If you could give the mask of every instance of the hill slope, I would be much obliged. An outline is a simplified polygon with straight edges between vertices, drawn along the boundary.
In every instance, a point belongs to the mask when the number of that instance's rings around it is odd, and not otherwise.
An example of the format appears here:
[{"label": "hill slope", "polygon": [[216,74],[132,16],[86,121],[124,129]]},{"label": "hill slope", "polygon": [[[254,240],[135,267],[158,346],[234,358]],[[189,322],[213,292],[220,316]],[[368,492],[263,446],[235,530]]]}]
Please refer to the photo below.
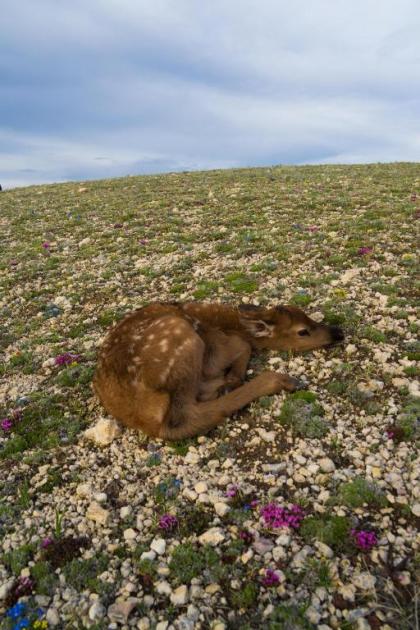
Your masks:
[{"label": "hill slope", "polygon": [[[150,628],[307,628],[407,628],[414,627],[413,589],[416,525],[420,512],[416,418],[418,414],[415,270],[416,224],[420,214],[420,164],[283,167],[139,177],[18,189],[0,193],[0,315],[0,477],[0,576],[4,610],[21,600],[28,615],[41,605],[51,628],[106,627],[127,617],[126,627]],[[126,312],[152,300],[189,299],[293,303],[347,329],[346,345],[302,356],[268,355],[253,361],[254,372],[268,367],[307,377],[310,393],[305,397],[281,395],[261,400],[208,436],[176,445],[155,444],[128,430],[102,449],[82,439],[83,430],[102,414],[90,388],[97,347],[106,329]],[[289,520],[292,508],[297,515],[294,529],[274,526]],[[5,617],[0,628],[12,627],[11,617]],[[170,512],[177,521],[160,518]]]}]

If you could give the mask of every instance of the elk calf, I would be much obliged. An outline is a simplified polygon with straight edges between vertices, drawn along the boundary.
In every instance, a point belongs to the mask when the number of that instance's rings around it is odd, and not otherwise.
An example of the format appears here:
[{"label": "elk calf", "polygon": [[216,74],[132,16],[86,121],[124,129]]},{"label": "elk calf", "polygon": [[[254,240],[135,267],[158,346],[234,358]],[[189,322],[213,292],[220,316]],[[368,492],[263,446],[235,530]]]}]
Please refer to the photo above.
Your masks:
[{"label": "elk calf", "polygon": [[170,440],[176,440],[208,432],[233,413],[260,397],[275,394],[283,390],[294,391],[302,386],[298,380],[285,374],[267,371],[244,384],[248,363],[252,352],[265,349],[304,351],[331,345],[343,340],[341,329],[315,322],[294,306],[262,307],[243,305],[235,307],[224,304],[192,303],[154,303],[130,313],[108,333],[101,350],[93,386],[106,411],[129,427],[139,429],[150,436]]}]

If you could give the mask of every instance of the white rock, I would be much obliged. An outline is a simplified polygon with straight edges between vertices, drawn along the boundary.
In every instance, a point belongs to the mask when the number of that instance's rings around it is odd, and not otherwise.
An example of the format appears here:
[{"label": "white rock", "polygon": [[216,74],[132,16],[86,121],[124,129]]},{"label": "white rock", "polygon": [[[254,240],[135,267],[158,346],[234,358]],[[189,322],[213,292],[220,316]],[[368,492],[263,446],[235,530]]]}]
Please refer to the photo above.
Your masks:
[{"label": "white rock", "polygon": [[327,558],[333,558],[334,554],[333,550],[327,545],[321,541],[317,541],[316,540],[315,545],[321,554],[323,556]]},{"label": "white rock", "polygon": [[83,435],[87,439],[92,440],[96,444],[100,446],[107,446],[117,437],[121,434],[121,428],[117,421],[111,418],[101,418],[94,426],[86,430]]},{"label": "white rock", "polygon": [[321,614],[316,610],[314,606],[309,606],[307,610],[306,611],[305,615],[310,622],[315,625],[317,625],[321,618]]},{"label": "white rock", "polygon": [[282,546],[286,546],[286,547],[290,544],[291,540],[291,536],[288,534],[282,534],[276,538],[276,544]]},{"label": "white rock", "polygon": [[108,510],[106,510],[100,506],[97,502],[92,502],[89,506],[86,513],[86,517],[90,520],[102,525],[106,525],[109,519],[110,514]]},{"label": "white rock", "polygon": [[412,513],[416,516],[419,517],[420,517],[420,503],[415,503],[411,508]]},{"label": "white rock", "polygon": [[156,592],[162,595],[168,595],[168,596],[172,593],[172,589],[170,585],[167,581],[161,581],[155,584],[155,588]]},{"label": "white rock", "polygon": [[344,284],[346,284],[352,281],[356,276],[360,274],[360,269],[358,268],[352,268],[347,270],[340,276],[339,283]]},{"label": "white rock", "polygon": [[107,501],[107,497],[106,493],[100,492],[95,492],[93,495],[93,499],[99,503],[103,503]]},{"label": "white rock", "polygon": [[368,591],[373,590],[376,582],[376,577],[367,572],[363,572],[353,576],[352,580],[354,585],[361,590]]},{"label": "white rock", "polygon": [[94,621],[100,619],[104,617],[106,611],[104,606],[102,605],[100,601],[95,601],[91,606],[89,609],[88,615],[90,620]]},{"label": "white rock", "polygon": [[202,534],[199,538],[200,543],[204,545],[208,544],[215,547],[216,546],[225,539],[225,536],[222,529],[217,527],[213,527],[208,530]]},{"label": "white rock", "polygon": [[52,607],[53,608],[49,608],[46,614],[46,620],[49,624],[53,626],[57,626],[60,622],[60,618],[57,609]]},{"label": "white rock", "polygon": [[195,491],[187,487],[183,490],[182,494],[187,500],[192,501],[196,501],[198,495],[197,494]]},{"label": "white rock", "polygon": [[257,428],[257,432],[260,436],[263,441],[272,443],[275,441],[276,433],[273,431],[269,432],[262,428]]},{"label": "white rock", "polygon": [[130,506],[123,506],[120,510],[120,517],[123,519],[127,518],[132,512],[132,507]]},{"label": "white rock", "polygon": [[126,623],[130,614],[139,602],[141,600],[131,597],[124,601],[115,602],[108,609],[108,616],[112,622],[115,622],[123,624]]},{"label": "white rock", "polygon": [[319,463],[322,472],[327,473],[334,472],[335,470],[335,465],[333,461],[329,458],[324,458],[320,459],[318,463]]},{"label": "white rock", "polygon": [[170,594],[170,601],[176,606],[181,606],[186,604],[188,600],[188,589],[186,585],[182,585]]},{"label": "white rock", "polygon": [[138,630],[148,630],[150,627],[150,622],[148,618],[146,617],[141,618],[137,624],[137,626]]},{"label": "white rock", "polygon": [[184,459],[184,463],[192,464],[196,464],[200,461],[200,457],[197,453],[190,451],[188,451],[188,452]]},{"label": "white rock", "polygon": [[156,626],[156,630],[167,630],[169,623],[168,621],[160,621]]},{"label": "white rock", "polygon": [[14,579],[10,579],[2,584],[0,587],[0,600],[4,600],[11,589],[14,582]]},{"label": "white rock", "polygon": [[92,494],[92,488],[91,484],[87,482],[88,483],[83,483],[79,484],[76,488],[76,495],[82,498],[91,498]]},{"label": "white rock", "polygon": [[199,495],[207,492],[208,490],[208,485],[204,482],[198,482],[194,487],[195,492]]},{"label": "white rock", "polygon": [[150,546],[150,548],[154,551],[159,555],[161,555],[165,553],[166,547],[166,542],[163,538],[159,538],[153,540]]},{"label": "white rock", "polygon": [[136,539],[138,534],[139,533],[135,530],[131,528],[127,528],[129,529],[125,529],[123,535],[125,540],[128,541],[132,541]]},{"label": "white rock", "polygon": [[214,504],[215,513],[216,512],[219,516],[223,517],[230,509],[228,505],[226,503],[222,502],[218,502]]}]

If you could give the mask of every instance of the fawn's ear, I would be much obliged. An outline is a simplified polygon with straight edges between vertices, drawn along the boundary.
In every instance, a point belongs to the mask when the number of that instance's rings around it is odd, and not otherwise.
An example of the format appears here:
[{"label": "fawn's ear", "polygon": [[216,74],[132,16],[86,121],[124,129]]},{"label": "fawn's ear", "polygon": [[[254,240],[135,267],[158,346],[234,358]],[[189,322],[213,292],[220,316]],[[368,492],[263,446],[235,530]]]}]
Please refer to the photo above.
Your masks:
[{"label": "fawn's ear", "polygon": [[255,338],[272,336],[275,325],[275,318],[274,309],[268,309],[252,305],[239,305],[240,317],[240,324]]}]

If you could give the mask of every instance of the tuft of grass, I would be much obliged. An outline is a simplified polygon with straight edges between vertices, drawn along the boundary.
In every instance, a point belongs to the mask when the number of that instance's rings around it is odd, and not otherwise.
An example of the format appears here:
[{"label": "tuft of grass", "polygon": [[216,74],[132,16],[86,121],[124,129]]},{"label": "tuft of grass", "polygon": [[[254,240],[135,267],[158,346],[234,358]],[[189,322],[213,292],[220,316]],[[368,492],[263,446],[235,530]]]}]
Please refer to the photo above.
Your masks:
[{"label": "tuft of grass", "polygon": [[306,605],[299,605],[295,603],[283,603],[276,606],[266,621],[266,627],[270,630],[312,630],[314,627],[305,616],[305,612],[308,606]]},{"label": "tuft of grass", "polygon": [[14,574],[12,575],[18,576],[22,570],[28,565],[28,563],[32,558],[35,551],[35,545],[31,544],[24,544],[22,546],[4,554],[1,559],[2,563]]},{"label": "tuft of grass", "polygon": [[252,293],[257,290],[258,284],[256,280],[240,272],[233,272],[225,276],[225,283],[228,289],[235,293]]},{"label": "tuft of grass", "polygon": [[243,587],[237,591],[231,591],[229,599],[234,609],[248,609],[252,607],[257,602],[258,596],[258,589],[257,585],[253,582],[249,582]]},{"label": "tuft of grass", "polygon": [[214,549],[209,546],[205,546],[200,549],[196,549],[191,543],[183,543],[176,547],[173,553],[169,566],[171,572],[177,582],[181,584],[185,584],[190,583],[193,578],[202,575],[205,570],[208,574],[220,565],[220,558]]},{"label": "tuft of grass", "polygon": [[342,516],[331,516],[326,515],[322,516],[313,516],[305,518],[300,528],[299,532],[305,541],[310,542],[315,539],[326,544],[337,552],[341,552],[347,549],[349,545],[349,537],[351,526],[349,519]]},{"label": "tuft of grass", "polygon": [[356,508],[361,507],[366,504],[368,507],[375,508],[382,508],[387,506],[387,500],[378,486],[373,482],[369,482],[361,477],[357,477],[352,481],[348,482],[341,485],[335,499],[336,503],[352,508]]},{"label": "tuft of grass", "polygon": [[97,592],[98,583],[97,576],[102,573],[107,569],[109,562],[109,558],[103,554],[98,554],[88,559],[74,559],[63,567],[63,571],[67,584],[79,591],[82,591],[87,588],[93,592]]},{"label": "tuft of grass", "polygon": [[316,395],[310,392],[296,392],[285,401],[282,408],[278,419],[281,425],[289,428],[298,436],[310,438],[320,438],[326,435],[329,431],[329,425],[322,419],[323,409],[320,404],[316,402]]}]

